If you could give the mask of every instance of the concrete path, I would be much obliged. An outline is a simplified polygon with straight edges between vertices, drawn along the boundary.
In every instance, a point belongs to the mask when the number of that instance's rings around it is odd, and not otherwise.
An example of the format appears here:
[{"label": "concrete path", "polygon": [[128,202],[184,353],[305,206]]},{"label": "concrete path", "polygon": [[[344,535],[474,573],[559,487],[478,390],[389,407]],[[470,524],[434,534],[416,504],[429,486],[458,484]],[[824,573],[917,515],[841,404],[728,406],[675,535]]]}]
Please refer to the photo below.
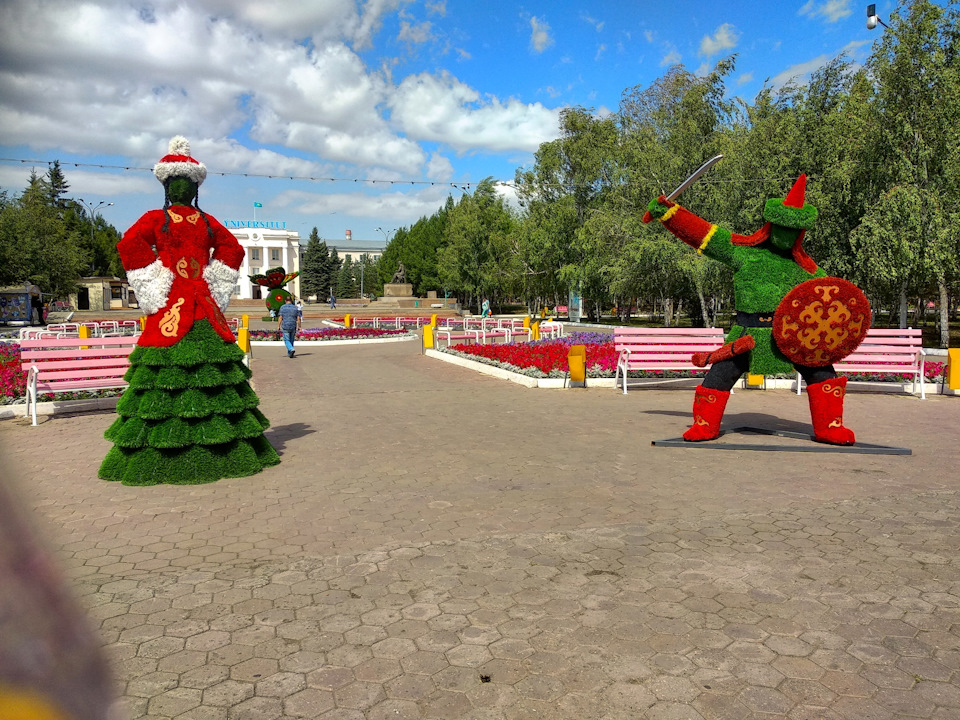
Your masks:
[{"label": "concrete path", "polygon": [[[95,479],[112,413],[49,417],[36,428],[14,420],[0,423],[3,472],[12,472],[25,504],[36,512],[113,660],[124,717],[226,720],[285,718],[489,720],[549,719],[960,718],[960,403],[956,398],[850,393],[846,420],[863,442],[911,447],[913,456],[753,452],[651,447],[650,440],[677,436],[689,425],[690,390],[531,390],[420,356],[416,342],[362,347],[323,348],[301,343],[292,361],[280,348],[257,349],[253,379],[283,463],[257,476],[203,486],[128,488]],[[735,392],[724,427],[744,425],[808,431],[807,399],[785,391]]]}]

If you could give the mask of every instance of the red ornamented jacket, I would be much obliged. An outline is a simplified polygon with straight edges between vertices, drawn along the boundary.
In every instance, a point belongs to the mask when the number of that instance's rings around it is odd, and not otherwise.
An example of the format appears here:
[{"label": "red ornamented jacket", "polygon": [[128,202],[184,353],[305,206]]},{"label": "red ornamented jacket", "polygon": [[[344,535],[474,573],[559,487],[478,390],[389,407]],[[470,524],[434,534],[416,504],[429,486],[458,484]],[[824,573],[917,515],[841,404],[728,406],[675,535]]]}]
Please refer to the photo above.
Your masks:
[{"label": "red ornamented jacket", "polygon": [[233,343],[235,338],[215,300],[203,275],[204,270],[212,260],[218,260],[234,270],[239,270],[245,252],[234,236],[216,219],[206,213],[212,235],[198,210],[194,207],[175,205],[168,209],[170,220],[166,233],[162,229],[167,219],[166,213],[160,209],[148,211],[126,232],[117,247],[124,267],[127,271],[142,269],[158,260],[174,274],[166,304],[157,312],[147,316],[145,328],[137,344],[148,346],[172,346],[185,336],[195,321],[205,317],[223,340]]}]

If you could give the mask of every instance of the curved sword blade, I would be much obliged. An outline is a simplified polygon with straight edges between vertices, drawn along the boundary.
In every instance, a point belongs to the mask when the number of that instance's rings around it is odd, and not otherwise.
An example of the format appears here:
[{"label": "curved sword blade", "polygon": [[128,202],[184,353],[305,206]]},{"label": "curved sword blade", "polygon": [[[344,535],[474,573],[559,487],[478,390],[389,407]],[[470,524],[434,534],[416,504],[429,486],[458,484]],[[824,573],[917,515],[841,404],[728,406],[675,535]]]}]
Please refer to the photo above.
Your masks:
[{"label": "curved sword blade", "polygon": [[723,154],[718,154],[708,160],[702,165],[672,192],[666,198],[671,201],[675,199],[718,161],[724,157]]}]

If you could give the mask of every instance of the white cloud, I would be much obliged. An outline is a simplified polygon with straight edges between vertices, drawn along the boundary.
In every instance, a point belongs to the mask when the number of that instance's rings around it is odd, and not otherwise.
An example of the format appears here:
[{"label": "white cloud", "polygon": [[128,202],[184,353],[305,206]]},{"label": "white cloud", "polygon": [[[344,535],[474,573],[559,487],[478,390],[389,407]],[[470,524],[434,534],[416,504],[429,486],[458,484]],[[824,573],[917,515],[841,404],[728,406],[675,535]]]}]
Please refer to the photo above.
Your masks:
[{"label": "white cloud", "polygon": [[514,99],[503,102],[496,98],[482,98],[479,92],[446,73],[438,76],[425,73],[405,78],[390,101],[393,121],[411,138],[445,143],[460,152],[476,149],[502,152],[513,150],[535,151],[541,142],[557,138],[559,112],[545,108],[540,103],[526,104]]},{"label": "white cloud", "polygon": [[405,20],[401,22],[401,27],[398,38],[401,41],[413,44],[423,44],[435,38],[432,32],[432,25],[428,20],[418,24],[412,24]]},{"label": "white cloud", "polygon": [[[376,179],[423,178],[440,183],[465,173],[451,153],[528,153],[557,135],[559,111],[537,103],[487,95],[445,73],[424,73],[394,80],[392,73],[403,64],[383,55],[371,62],[359,52],[377,40],[380,26],[395,28],[403,41],[414,43],[429,41],[440,26],[413,20],[403,11],[413,0],[207,0],[153,0],[150,4],[116,0],[0,0],[0,123],[5,147],[28,147],[33,158],[74,156],[80,159],[109,157],[108,163],[150,168],[166,151],[169,137],[181,133],[191,140],[194,155],[214,173],[298,178],[353,177]],[[155,202],[161,191],[149,172],[89,171],[64,163],[73,192],[117,199],[117,216],[124,197],[128,216],[140,202]],[[354,200],[358,213],[400,209],[414,219],[437,208],[445,196],[398,186],[397,192]],[[231,204],[226,187],[250,188],[254,181],[229,177],[211,183],[207,197]],[[25,186],[29,169],[0,166],[0,185],[18,193]],[[548,23],[531,18],[531,45],[540,53],[554,41]],[[446,15],[446,0],[430,0],[423,6],[432,19]],[[304,205],[330,202],[330,195],[310,194]],[[471,59],[469,44],[448,58]],[[346,216],[352,204],[346,203],[336,211]],[[401,198],[413,191],[407,206]]]},{"label": "white cloud", "polygon": [[432,180],[444,182],[450,181],[454,176],[454,169],[451,161],[447,158],[435,152],[431,155],[427,165],[426,175]]},{"label": "white cloud", "polygon": [[[416,140],[439,139],[464,152],[474,147],[530,150],[555,129],[556,113],[536,104],[480,98],[478,91],[445,77],[422,75],[393,86],[383,72],[369,70],[359,56],[341,42],[326,42],[311,49],[288,39],[257,35],[237,18],[261,22],[278,33],[295,31],[294,23],[270,17],[271,1],[264,5],[208,0],[202,9],[181,5],[144,17],[129,6],[85,4],[63,13],[68,4],[52,2],[37,8],[31,3],[8,5],[0,13],[0,42],[27,72],[0,71],[0,116],[6,143],[63,149],[69,152],[128,155],[152,164],[170,136],[182,132],[201,148],[204,141],[237,171],[259,157],[226,140],[236,129],[246,125],[255,141],[317,156],[321,163],[277,156],[268,163],[298,174],[312,174],[325,161],[391,168],[398,173],[414,173],[424,166],[426,155]],[[350,24],[352,3],[307,3],[295,9],[301,33],[310,28],[308,20],[341,20],[341,26]],[[363,6],[366,18],[377,17],[403,0],[371,0]],[[406,39],[421,41],[431,26],[403,24]],[[408,138],[398,135],[381,108],[392,105]],[[205,13],[221,9],[225,16],[211,22]],[[427,104],[410,107],[411,93]],[[438,119],[453,121],[451,128],[438,126]],[[414,118],[428,107],[423,120]]]},{"label": "white cloud", "polygon": [[709,57],[716,54],[736,47],[739,41],[740,34],[732,24],[728,23],[724,23],[718,27],[713,36],[704,36],[701,41],[699,51],[699,56]]},{"label": "white cloud", "polygon": [[592,25],[597,32],[601,32],[605,26],[605,22],[596,19],[590,16],[585,13],[581,13],[579,18],[588,24]]},{"label": "white cloud", "polygon": [[530,18],[531,31],[530,46],[538,54],[544,52],[554,41],[550,34],[550,27],[546,22],[539,20],[536,16]]},{"label": "white cloud", "polygon": [[656,35],[653,31],[649,30],[644,30],[644,37],[648,43],[652,43],[656,40]]},{"label": "white cloud", "polygon": [[[823,54],[805,62],[790,67],[770,79],[771,85],[775,88],[781,87],[793,80],[802,81],[819,68],[824,66],[836,58],[840,53]],[[841,50],[841,53],[852,53],[861,47],[870,43],[870,40],[848,42]]]},{"label": "white cloud", "polygon": [[596,54],[595,52],[594,61],[599,60],[606,50],[607,48],[606,44],[601,43],[597,47]]},{"label": "white cloud", "polygon": [[749,73],[744,73],[739,76],[736,81],[738,86],[741,86],[748,83],[752,82],[754,78],[754,74],[751,72],[747,72]]},{"label": "white cloud", "polygon": [[309,218],[334,213],[341,215],[377,220],[388,217],[394,222],[412,224],[421,217],[433,214],[444,202],[451,189],[447,184],[420,186],[414,190],[397,190],[346,193],[314,193],[298,190],[285,191],[277,195],[271,203],[279,208],[284,208]]},{"label": "white cloud", "polygon": [[819,16],[825,17],[828,22],[834,23],[852,14],[851,4],[851,0],[810,0],[800,8],[798,15],[806,15],[812,18]]},{"label": "white cloud", "polygon": [[679,64],[683,60],[681,55],[676,49],[670,49],[660,62],[660,66],[662,67]]}]

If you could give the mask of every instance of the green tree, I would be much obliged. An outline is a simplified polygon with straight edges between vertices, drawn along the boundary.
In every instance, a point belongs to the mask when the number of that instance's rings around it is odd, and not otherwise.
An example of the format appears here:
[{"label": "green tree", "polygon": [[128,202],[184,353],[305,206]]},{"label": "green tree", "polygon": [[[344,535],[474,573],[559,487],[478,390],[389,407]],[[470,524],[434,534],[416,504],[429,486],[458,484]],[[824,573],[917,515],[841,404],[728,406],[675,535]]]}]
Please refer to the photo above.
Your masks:
[{"label": "green tree", "polygon": [[64,218],[64,213],[52,203],[48,183],[33,171],[27,187],[19,198],[10,201],[4,195],[0,215],[0,285],[18,285],[28,281],[39,286],[44,293],[49,293],[56,298],[65,298],[76,289],[76,282],[90,261],[82,246],[82,235],[76,227],[70,227]]},{"label": "green tree", "polygon": [[913,269],[923,271],[910,279],[917,284],[901,283],[900,300],[900,323],[906,325],[907,292],[923,293],[926,286],[937,287],[942,346],[946,347],[949,339],[949,281],[957,275],[957,234],[956,215],[947,208],[955,208],[960,200],[960,180],[957,156],[958,144],[956,128],[960,126],[960,50],[958,44],[960,11],[954,5],[948,10],[926,0],[914,0],[902,3],[890,17],[889,27],[880,38],[867,64],[868,70],[877,87],[874,141],[882,186],[892,201],[896,198],[899,206],[920,204],[922,216],[908,218],[897,239],[890,236],[888,241],[915,243],[909,254],[919,260]]},{"label": "green tree", "polygon": [[46,179],[51,204],[57,207],[64,208],[67,204],[66,195],[69,189],[69,185],[57,159],[49,167],[47,172]]},{"label": "green tree", "polygon": [[339,298],[353,298],[359,295],[357,279],[359,276],[359,268],[355,267],[355,263],[349,259],[343,262],[336,277],[336,296]]},{"label": "green tree", "polygon": [[514,220],[502,196],[496,192],[493,179],[489,177],[480,182],[472,195],[465,195],[449,214],[448,243],[439,252],[439,279],[443,287],[466,293],[465,302],[469,305],[476,303],[478,314],[484,294],[494,301],[504,298],[505,281],[509,274],[510,255],[509,236],[513,228]]},{"label": "green tree", "polygon": [[318,302],[322,302],[329,292],[331,259],[326,243],[320,239],[317,228],[313,227],[301,260],[301,284],[302,292],[305,297],[316,296]]}]

